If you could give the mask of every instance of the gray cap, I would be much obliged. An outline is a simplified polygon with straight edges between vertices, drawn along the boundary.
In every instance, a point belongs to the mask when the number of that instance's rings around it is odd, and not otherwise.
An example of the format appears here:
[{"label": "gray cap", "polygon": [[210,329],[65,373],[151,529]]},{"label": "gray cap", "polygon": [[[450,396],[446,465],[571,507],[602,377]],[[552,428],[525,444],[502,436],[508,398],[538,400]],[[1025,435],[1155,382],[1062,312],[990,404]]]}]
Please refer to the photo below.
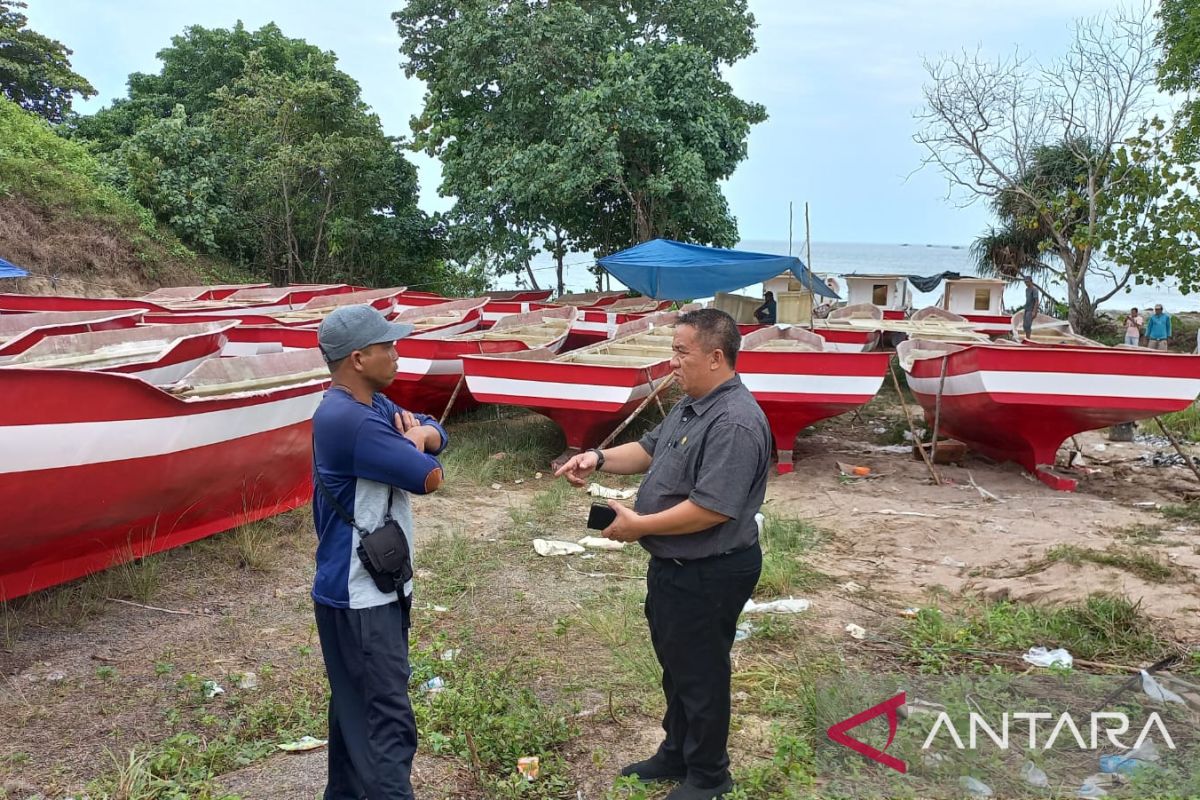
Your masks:
[{"label": "gray cap", "polygon": [[323,320],[318,329],[318,346],[326,362],[331,363],[344,359],[354,351],[364,349],[370,345],[396,341],[405,337],[414,330],[411,324],[389,322],[380,311],[368,305],[339,306]]}]

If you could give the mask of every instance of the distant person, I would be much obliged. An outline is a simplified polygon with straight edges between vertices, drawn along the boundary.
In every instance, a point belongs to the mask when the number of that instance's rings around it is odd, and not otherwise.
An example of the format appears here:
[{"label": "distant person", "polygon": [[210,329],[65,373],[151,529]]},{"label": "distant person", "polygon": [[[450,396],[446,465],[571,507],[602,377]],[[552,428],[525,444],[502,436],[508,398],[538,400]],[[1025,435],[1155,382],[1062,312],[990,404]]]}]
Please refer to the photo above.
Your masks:
[{"label": "distant person", "polygon": [[759,324],[772,325],[776,323],[777,313],[777,305],[772,291],[766,291],[765,296],[764,303],[753,312],[755,318]]},{"label": "distant person", "polygon": [[1170,316],[1164,313],[1161,305],[1155,305],[1155,312],[1146,322],[1145,328],[1148,341],[1148,345],[1151,349],[1167,351],[1168,347],[1168,341],[1172,334],[1172,329]]},{"label": "distant person", "polygon": [[1139,309],[1135,307],[1124,318],[1123,323],[1125,330],[1124,344],[1132,346],[1139,346],[1141,334],[1144,323],[1144,319],[1139,313]]},{"label": "distant person", "polygon": [[1032,329],[1033,320],[1038,311],[1039,299],[1039,290],[1033,281],[1032,277],[1025,275],[1024,280],[1026,291],[1026,297],[1023,320],[1023,329],[1026,338],[1030,338]]}]

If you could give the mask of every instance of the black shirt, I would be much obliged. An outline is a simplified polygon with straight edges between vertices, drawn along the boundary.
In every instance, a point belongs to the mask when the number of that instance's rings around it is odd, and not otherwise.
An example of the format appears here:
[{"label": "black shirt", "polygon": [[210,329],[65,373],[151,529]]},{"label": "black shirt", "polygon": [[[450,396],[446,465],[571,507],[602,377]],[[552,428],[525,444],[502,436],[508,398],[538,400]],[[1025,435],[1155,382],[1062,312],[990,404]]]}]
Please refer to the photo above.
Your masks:
[{"label": "black shirt", "polygon": [[700,399],[686,397],[675,406],[661,424],[641,438],[639,443],[653,459],[640,488],[634,510],[642,514],[658,513],[686,500],[730,518],[726,522],[696,533],[681,535],[654,535],[641,538],[640,543],[652,555],[663,558],[698,559],[751,547],[758,539],[758,529],[754,517],[764,501],[773,442],[766,416],[736,374]]}]

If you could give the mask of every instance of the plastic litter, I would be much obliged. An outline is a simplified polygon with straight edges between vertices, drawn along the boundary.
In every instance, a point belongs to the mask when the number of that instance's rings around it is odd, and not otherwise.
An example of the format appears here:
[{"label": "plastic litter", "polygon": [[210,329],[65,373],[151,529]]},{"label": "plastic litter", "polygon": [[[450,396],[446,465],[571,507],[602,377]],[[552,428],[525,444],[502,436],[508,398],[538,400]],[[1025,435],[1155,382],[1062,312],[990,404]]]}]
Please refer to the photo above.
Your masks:
[{"label": "plastic litter", "polygon": [[1108,790],[1120,787],[1125,781],[1124,777],[1118,774],[1106,773],[1096,773],[1087,777],[1076,794],[1080,798],[1093,798],[1104,797],[1108,795]]},{"label": "plastic litter", "polygon": [[962,568],[966,566],[965,562],[954,559],[950,556],[946,556],[940,562],[942,565],[956,568]]},{"label": "plastic litter", "polygon": [[915,618],[919,615],[920,609],[915,607],[908,607],[898,612],[899,616],[906,618]]},{"label": "plastic litter", "polygon": [[445,689],[445,680],[438,675],[420,684],[419,690],[423,693],[435,694]]},{"label": "plastic litter", "polygon": [[225,691],[216,681],[208,680],[203,683],[202,689],[205,699],[211,699],[220,694],[226,693]]},{"label": "plastic litter", "polygon": [[1073,665],[1073,657],[1067,650],[1060,648],[1049,650],[1044,647],[1032,647],[1027,653],[1022,656],[1022,660],[1035,666],[1044,667],[1057,666],[1070,669]]},{"label": "plastic litter", "polygon": [[1100,771],[1109,774],[1114,773],[1131,774],[1142,768],[1154,765],[1160,760],[1161,756],[1153,740],[1148,739],[1139,747],[1119,754],[1104,756],[1099,759]]},{"label": "plastic litter", "polygon": [[297,740],[290,742],[277,744],[277,748],[286,752],[302,752],[314,750],[323,747],[327,745],[327,740],[323,739],[319,739],[306,735]]},{"label": "plastic litter", "polygon": [[1020,772],[1022,779],[1028,784],[1035,787],[1044,788],[1048,788],[1050,785],[1047,774],[1030,760],[1024,762]]},{"label": "plastic litter", "polygon": [[588,485],[587,493],[592,496],[607,499],[627,500],[635,496],[637,492],[637,488],[625,489],[615,489],[603,486],[597,483],[592,483]]},{"label": "plastic litter", "polygon": [[946,711],[946,707],[938,703],[922,700],[917,697],[907,701],[905,705],[900,708],[900,714],[906,718],[916,715],[927,714],[936,715]]},{"label": "plastic litter", "polygon": [[1186,703],[1182,697],[1170,690],[1165,688],[1152,676],[1144,670],[1141,671],[1142,683],[1142,687],[1145,694],[1155,701],[1163,703],[1174,703],[1186,705]]},{"label": "plastic litter", "polygon": [[966,776],[962,776],[959,780],[960,787],[973,797],[978,797],[987,798],[992,797],[994,793],[991,788],[974,777]]},{"label": "plastic litter", "polygon": [[811,600],[789,598],[760,603],[756,603],[753,599],[747,600],[741,613],[798,613],[806,611],[811,607]]},{"label": "plastic litter", "polygon": [[258,688],[259,684],[257,676],[254,672],[245,672],[238,676],[235,684],[238,689],[245,690],[252,690]]},{"label": "plastic litter", "polygon": [[765,516],[761,512],[755,513],[755,520],[757,527],[760,537],[763,533],[765,522]]},{"label": "plastic litter", "polygon": [[440,660],[444,662],[451,662],[457,659],[462,650],[456,648],[454,649],[448,649],[443,651],[440,656]]},{"label": "plastic litter", "polygon": [[522,757],[518,759],[517,765],[518,773],[525,777],[529,781],[533,781],[539,776],[540,760],[536,755],[531,757]]},{"label": "plastic litter", "polygon": [[624,542],[608,539],[603,537],[587,536],[577,542],[584,547],[593,549],[606,550],[622,550],[625,546]]},{"label": "plastic litter", "polygon": [[575,543],[555,540],[547,540],[538,538],[533,540],[533,546],[538,555],[545,557],[554,556],[575,555],[585,552],[585,547]]},{"label": "plastic litter", "polygon": [[754,626],[749,622],[743,622],[737,625],[734,641],[736,642],[748,639],[752,634],[754,630]]},{"label": "plastic litter", "polygon": [[493,490],[499,490],[502,488],[500,483],[493,483],[490,488]]},{"label": "plastic litter", "polygon": [[864,640],[867,636],[867,631],[862,627],[853,623],[845,625],[845,631],[853,638],[857,640]]},{"label": "plastic litter", "polygon": [[871,477],[873,473],[870,467],[850,464],[841,462],[837,462],[838,469],[842,477],[857,478],[862,478]]},{"label": "plastic litter", "polygon": [[543,478],[543,474],[540,472],[536,472],[534,476],[535,481],[536,480],[540,480]]}]

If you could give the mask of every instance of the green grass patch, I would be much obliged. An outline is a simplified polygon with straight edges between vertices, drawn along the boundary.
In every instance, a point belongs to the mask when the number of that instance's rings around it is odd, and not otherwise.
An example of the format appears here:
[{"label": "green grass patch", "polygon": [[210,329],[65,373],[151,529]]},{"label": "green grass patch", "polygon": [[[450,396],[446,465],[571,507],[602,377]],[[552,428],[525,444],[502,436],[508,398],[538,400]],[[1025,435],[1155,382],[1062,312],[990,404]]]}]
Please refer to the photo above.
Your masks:
[{"label": "green grass patch", "polygon": [[1033,646],[1064,647],[1077,658],[1121,664],[1134,664],[1158,660],[1172,650],[1170,643],[1159,636],[1137,605],[1123,598],[1105,594],[1093,594],[1083,602],[1059,607],[1050,607],[1012,602],[977,602],[968,605],[958,613],[946,613],[934,608],[922,609],[914,619],[900,623],[900,633],[905,642],[907,659],[925,672],[943,672],[964,668],[993,670],[998,662],[989,653],[1022,654]]},{"label": "green grass patch", "polygon": [[1177,570],[1164,560],[1151,553],[1140,550],[1131,550],[1111,549],[1104,551],[1070,545],[1059,545],[1046,553],[1045,562],[1062,562],[1077,566],[1087,562],[1123,570],[1149,581],[1162,583],[1169,580],[1177,574]]},{"label": "green grass patch", "polygon": [[1192,503],[1169,505],[1164,506],[1159,510],[1162,515],[1167,518],[1181,521],[1187,523],[1200,524],[1200,502],[1192,502]]},{"label": "green grass patch", "polygon": [[420,570],[426,570],[431,574],[418,579],[416,592],[423,602],[449,606],[469,595],[488,589],[492,584],[491,576],[503,565],[494,543],[472,538],[458,530],[421,543],[414,555],[414,566]]},{"label": "green grass patch", "polygon": [[[440,459],[443,465],[446,481],[443,491],[455,492],[457,484],[465,483],[486,486],[496,482],[504,483],[520,478],[529,480],[538,472],[548,473],[550,461],[564,449],[565,443],[561,431],[550,420],[522,409],[496,406],[483,408],[449,423],[450,444]],[[475,491],[475,486],[469,486],[467,491]]]},{"label": "green grass patch", "polygon": [[826,584],[829,579],[808,565],[804,560],[804,556],[819,546],[827,539],[827,535],[807,521],[797,518],[766,512],[762,535],[760,539],[763,551],[763,569],[754,594],[759,597],[779,597],[812,590]]},{"label": "green grass patch", "polygon": [[[1194,403],[1184,410],[1163,415],[1160,418],[1166,427],[1177,437],[1193,442],[1200,441],[1200,405]],[[1155,434],[1159,433],[1156,425],[1151,426],[1147,424],[1147,430]]]},{"label": "green grass patch", "polygon": [[636,691],[657,692],[661,681],[661,668],[654,653],[644,613],[645,588],[639,586],[614,586],[594,597],[583,608],[580,615],[582,623],[610,652],[616,667],[613,681],[616,685]]}]

